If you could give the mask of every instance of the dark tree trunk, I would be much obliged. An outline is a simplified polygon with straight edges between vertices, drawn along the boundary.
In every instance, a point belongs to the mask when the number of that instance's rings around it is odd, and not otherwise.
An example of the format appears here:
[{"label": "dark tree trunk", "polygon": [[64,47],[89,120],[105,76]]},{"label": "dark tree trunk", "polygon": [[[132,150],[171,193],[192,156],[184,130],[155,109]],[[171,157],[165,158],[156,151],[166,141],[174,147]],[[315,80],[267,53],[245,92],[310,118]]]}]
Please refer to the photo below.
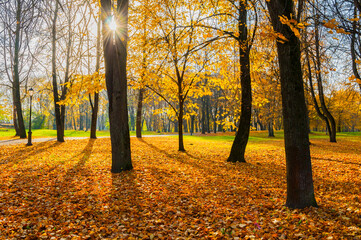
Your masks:
[{"label": "dark tree trunk", "polygon": [[273,27],[276,32],[281,33],[288,41],[277,41],[277,47],[280,70],[283,113],[285,147],[286,157],[287,185],[287,197],[286,206],[290,208],[304,208],[310,206],[317,206],[314,194],[311,159],[310,155],[309,140],[307,129],[306,109],[304,92],[300,56],[300,44],[299,40],[288,26],[281,23],[278,16],[285,16],[291,20],[295,15],[293,11],[294,7],[293,0],[271,0],[266,2],[270,14]]},{"label": "dark tree trunk", "polygon": [[206,125],[207,133],[210,133],[210,96],[206,96]]},{"label": "dark tree trunk", "polygon": [[[94,139],[98,138],[96,136],[97,122],[99,107],[99,93],[94,93],[94,104],[95,105],[91,104],[92,113],[91,118],[90,137],[90,138]],[[91,99],[91,96],[88,97]]]},{"label": "dark tree trunk", "polygon": [[184,128],[183,126],[184,131],[182,132],[188,133],[189,132],[188,121],[187,120],[183,120],[183,124]]},{"label": "dark tree trunk", "polygon": [[59,7],[59,3],[57,1],[56,3],[56,7],[55,7],[52,29],[52,76],[53,92],[55,111],[55,118],[57,134],[57,141],[62,142],[64,142],[64,131],[62,122],[61,111],[61,107],[58,103],[60,99],[59,98],[58,88],[57,84],[56,63],[56,41],[57,35],[56,37],[57,30],[56,25],[58,14]]},{"label": "dark tree trunk", "polygon": [[261,130],[265,130],[265,128],[261,121],[260,120],[260,119],[257,115],[257,124],[259,125],[259,129]]},{"label": "dark tree trunk", "polygon": [[239,46],[240,66],[241,77],[240,75],[242,95],[241,102],[241,115],[237,132],[231,150],[230,155],[227,160],[229,162],[245,162],[245,152],[248,141],[250,131],[250,127],[252,111],[252,91],[251,84],[250,65],[249,52],[250,48],[248,42],[247,15],[247,0],[243,1],[240,1],[238,25],[239,37],[238,42]]},{"label": "dark tree trunk", "polygon": [[133,131],[135,130],[136,118],[135,114],[135,110],[133,106],[131,106],[129,107],[130,121],[130,130]]},{"label": "dark tree trunk", "polygon": [[[223,108],[221,107],[220,106],[219,115],[220,116],[218,120],[220,121],[223,120],[222,113],[223,115]],[[219,123],[218,128],[218,132],[222,132],[223,130],[223,128],[222,123]]]},{"label": "dark tree trunk", "polygon": [[[97,93],[94,93],[94,106],[92,103],[91,106],[92,110],[91,123],[90,138],[95,139],[96,139],[96,132],[98,115],[99,107],[99,93],[95,92]],[[98,19],[97,28],[97,36],[96,55],[96,72],[99,73],[100,67],[100,60],[101,50],[100,46],[101,42],[101,21],[102,20]],[[97,80],[99,81],[99,77]],[[90,98],[91,100],[91,95]]]},{"label": "dark tree trunk", "polygon": [[143,99],[143,97],[144,89],[140,88],[142,89],[139,89],[138,100],[137,108],[136,119],[136,136],[137,138],[141,138],[142,136],[142,117]]},{"label": "dark tree trunk", "polygon": [[20,93],[20,86],[19,63],[19,58],[20,44],[21,24],[21,20],[22,4],[20,0],[18,0],[17,3],[16,17],[17,23],[16,22],[15,41],[14,51],[13,82],[13,86],[12,92],[13,90],[13,97],[14,105],[16,109],[16,111],[18,131],[20,138],[25,138],[27,137],[24,123]]},{"label": "dark tree trunk", "polygon": [[84,124],[83,109],[83,105],[82,103],[79,107],[79,130],[84,130]]},{"label": "dark tree trunk", "polygon": [[[352,67],[353,73],[356,78],[357,79],[361,79],[359,72],[358,72],[356,60],[357,60],[357,56],[355,48],[356,42],[357,23],[356,21],[352,21],[353,30],[351,34],[351,51],[352,63]],[[356,0],[354,0],[355,4],[354,13],[354,18],[357,18],[358,16],[357,11],[357,7],[360,12],[361,10],[360,3]],[[361,91],[361,84],[359,81],[359,85]]]},{"label": "dark tree trunk", "polygon": [[179,108],[178,125],[178,129],[179,147],[178,151],[185,151],[183,140],[183,119],[184,105],[183,98],[182,100],[180,96],[179,103]]},{"label": "dark tree trunk", "polygon": [[330,142],[336,142],[336,125],[335,120],[331,113],[329,111],[326,105],[324,98],[323,86],[321,74],[321,65],[320,46],[319,41],[318,20],[318,16],[316,13],[315,39],[316,51],[316,59],[317,73],[316,71],[317,79],[319,96],[321,107],[325,116],[326,116],[329,122],[329,132]]},{"label": "dark tree trunk", "polygon": [[16,107],[14,104],[13,109],[13,120],[15,132],[15,136],[20,136],[20,133],[18,125],[17,115],[16,111]]},{"label": "dark tree trunk", "polygon": [[206,113],[205,109],[206,107],[205,100],[204,98],[206,97],[202,97],[201,99],[202,103],[202,109],[201,124],[201,128],[202,126],[201,130],[202,132],[200,133],[205,134],[206,132]]},{"label": "dark tree trunk", "polygon": [[269,132],[268,136],[271,137],[275,137],[274,133],[273,120],[272,118],[270,121],[269,119],[268,128],[268,134]]},{"label": "dark tree trunk", "polygon": [[324,121],[325,121],[327,130],[328,129],[330,129],[330,126],[328,118],[322,113],[318,104],[315,94],[313,85],[313,81],[312,76],[311,67],[310,63],[308,50],[306,50],[306,57],[308,69],[308,75],[310,87],[310,91],[311,95],[314,105],[316,111],[319,117]]},{"label": "dark tree trunk", "polygon": [[191,121],[190,132],[192,136],[194,133],[195,118],[195,116],[193,115],[191,115]]},{"label": "dark tree trunk", "polygon": [[113,32],[107,25],[107,21],[112,15],[111,7],[112,5],[111,0],[101,0],[102,12],[104,51],[106,84],[107,88],[109,103],[109,113],[110,131],[112,151],[112,165],[111,172],[118,173],[125,170],[129,170],[133,168],[131,158],[130,139],[128,118],[127,95],[127,76],[126,71],[128,31],[128,0],[117,0],[117,12],[116,16],[122,17],[122,25],[118,24],[117,30]]}]

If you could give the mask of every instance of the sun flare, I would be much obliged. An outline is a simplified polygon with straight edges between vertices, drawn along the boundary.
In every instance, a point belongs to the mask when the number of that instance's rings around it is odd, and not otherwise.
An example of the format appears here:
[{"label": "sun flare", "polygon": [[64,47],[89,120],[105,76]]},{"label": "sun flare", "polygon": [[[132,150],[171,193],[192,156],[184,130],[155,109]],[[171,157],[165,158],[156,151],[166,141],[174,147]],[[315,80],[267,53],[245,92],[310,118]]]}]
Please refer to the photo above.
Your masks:
[{"label": "sun flare", "polygon": [[115,31],[116,31],[117,27],[116,20],[115,22],[115,18],[116,17],[112,16],[108,24],[108,25],[110,29],[110,30]]}]

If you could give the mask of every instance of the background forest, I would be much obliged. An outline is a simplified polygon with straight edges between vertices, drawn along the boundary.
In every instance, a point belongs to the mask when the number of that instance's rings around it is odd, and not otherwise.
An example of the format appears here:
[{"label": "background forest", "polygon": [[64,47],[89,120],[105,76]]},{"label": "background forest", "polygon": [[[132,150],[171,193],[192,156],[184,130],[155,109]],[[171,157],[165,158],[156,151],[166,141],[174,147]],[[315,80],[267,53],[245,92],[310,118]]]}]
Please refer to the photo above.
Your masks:
[{"label": "background forest", "polygon": [[[128,76],[128,108],[130,129],[135,131],[137,122],[142,130],[161,132],[178,132],[180,105],[184,109],[182,119],[183,131],[187,133],[203,133],[233,131],[237,128],[241,109],[240,54],[238,23],[239,10],[234,1],[142,1],[130,1],[129,14]],[[28,125],[29,109],[27,91],[30,87],[35,90],[33,109],[33,128],[56,129],[56,108],[60,109],[65,129],[90,130],[92,122],[92,113],[97,107],[96,125],[99,130],[109,129],[107,109],[108,99],[105,93],[104,72],[101,38],[101,27],[98,3],[84,0],[72,1],[60,1],[14,0],[0,3],[1,19],[0,50],[0,122],[10,124],[14,123],[19,135],[24,135],[21,129]],[[299,23],[283,19],[297,34],[301,41],[303,74],[310,131],[324,131],[335,128],[337,132],[360,130],[360,79],[359,75],[360,53],[359,10],[354,1],[319,1],[296,2],[297,7],[304,10],[297,16]],[[271,137],[274,130],[282,129],[280,82],[277,53],[275,43],[283,38],[272,29],[265,3],[261,1],[248,1],[247,10],[248,43],[250,47],[250,72],[252,84],[252,130],[268,130]],[[54,98],[59,106],[55,107]]]}]

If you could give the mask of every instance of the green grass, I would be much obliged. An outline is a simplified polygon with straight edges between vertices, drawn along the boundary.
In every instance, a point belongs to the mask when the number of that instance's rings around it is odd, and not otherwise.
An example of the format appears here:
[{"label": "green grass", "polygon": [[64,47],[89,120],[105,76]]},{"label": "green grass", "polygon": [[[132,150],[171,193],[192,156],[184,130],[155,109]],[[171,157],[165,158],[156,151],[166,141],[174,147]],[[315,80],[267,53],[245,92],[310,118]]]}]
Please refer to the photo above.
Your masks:
[{"label": "green grass", "polygon": [[[56,130],[42,129],[36,129],[31,131],[34,138],[49,137],[54,137],[58,136]],[[65,130],[65,137],[89,137],[90,135],[90,131],[69,130]],[[4,128],[0,129],[0,138],[5,138],[14,137],[15,135],[15,130],[13,129],[2,129]],[[106,136],[110,136],[109,131],[97,131],[97,136],[99,137]],[[147,131],[143,131],[142,134],[145,135],[160,135],[165,133],[159,133]],[[131,131],[130,134],[131,136],[135,136],[135,131]]]},{"label": "green grass", "polygon": [[[183,137],[186,139],[194,139],[214,141],[220,141],[233,142],[235,133],[220,133],[220,135],[199,135],[191,136],[187,135]],[[270,139],[282,140],[284,136],[284,131],[275,131],[275,137],[270,138],[267,131],[252,131],[250,135],[249,142],[255,142],[264,141]],[[40,129],[36,129],[32,131],[34,138],[49,137],[56,137],[56,130]],[[69,130],[65,130],[65,137],[89,137],[90,131]],[[343,132],[341,133],[337,133],[337,138],[348,138],[356,140],[361,140],[361,132]],[[0,138],[5,139],[9,138],[14,137],[15,133],[15,129],[6,129],[0,128]],[[313,132],[309,135],[311,139],[326,139],[329,137],[323,132]],[[158,135],[169,134],[169,133],[160,133],[147,131],[143,131],[142,134],[145,135]],[[97,131],[97,136],[100,137],[105,136],[109,136],[109,131]],[[135,136],[135,131],[131,131],[130,134],[131,136]],[[177,133],[170,133],[173,134]]]},{"label": "green grass", "polygon": [[[270,139],[277,140],[283,140],[284,136],[284,132],[282,131],[276,131],[275,133],[275,137],[268,137],[268,131],[251,131],[249,139],[250,142],[256,142],[265,141]],[[205,135],[185,136],[185,139],[188,139],[197,138],[201,140],[218,141],[220,141],[233,142],[235,133],[230,133],[230,135],[211,136]],[[347,138],[361,141],[361,132],[340,132],[342,133],[337,133],[337,138]],[[309,138],[312,140],[313,139],[327,139],[330,137],[323,132],[313,132],[309,134]]]}]

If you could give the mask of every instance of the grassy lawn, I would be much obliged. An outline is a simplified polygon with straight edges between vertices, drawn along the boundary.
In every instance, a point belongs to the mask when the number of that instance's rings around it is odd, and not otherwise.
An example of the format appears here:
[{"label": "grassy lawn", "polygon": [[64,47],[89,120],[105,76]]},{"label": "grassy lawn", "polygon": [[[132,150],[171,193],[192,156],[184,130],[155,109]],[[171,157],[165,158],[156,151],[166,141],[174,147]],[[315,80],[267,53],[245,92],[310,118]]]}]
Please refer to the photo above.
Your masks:
[{"label": "grassy lawn", "polygon": [[[42,138],[53,137],[55,138],[57,134],[55,130],[41,129],[34,129],[36,130],[32,130],[33,137],[36,138]],[[68,137],[89,137],[90,135],[90,131],[67,130],[66,130],[65,131],[65,136]],[[0,140],[4,140],[14,138],[15,133],[15,129],[0,129]],[[97,131],[97,136],[101,137],[102,136],[109,136],[109,131]],[[163,134],[161,133],[151,132],[147,131],[143,131],[142,135],[152,135]],[[135,131],[130,131],[131,136],[135,136]]]},{"label": "grassy lawn", "polygon": [[[191,136],[186,133],[184,139],[194,139],[194,138],[211,141],[222,141],[233,142],[235,133],[233,132],[225,132],[227,133],[207,134],[203,135],[198,133],[193,136]],[[275,131],[275,137],[270,138],[267,131],[251,131],[249,141],[251,142],[264,141],[268,139],[279,140],[283,140],[284,135],[283,131]],[[40,129],[33,130],[33,138],[45,138],[49,137],[54,138],[56,137],[56,130]],[[344,132],[342,133],[337,133],[337,138],[348,138],[356,141],[361,140],[361,132]],[[65,130],[65,137],[89,137],[90,131],[69,130]],[[14,129],[0,129],[0,140],[4,140],[16,138]],[[328,136],[323,132],[313,132],[309,135],[311,140],[314,139],[328,139]],[[143,131],[142,134],[145,135],[175,135],[178,133],[160,133],[147,131]],[[97,131],[97,136],[109,136],[109,131]],[[131,131],[130,134],[132,136],[136,136],[135,131]],[[177,135],[172,137],[177,138]]]},{"label": "grassy lawn", "polygon": [[[228,133],[207,134],[203,135],[201,134],[197,134],[194,136],[185,136],[185,139],[199,138],[199,139],[211,141],[222,141],[233,142],[235,133],[233,132],[226,132]],[[283,141],[284,136],[284,132],[282,131],[275,131],[275,137],[268,137],[268,131],[251,131],[250,134],[249,141],[252,142],[260,142],[270,140],[281,140]],[[337,133],[337,138],[342,138],[340,139],[346,138],[354,140],[358,140],[361,141],[361,132],[344,132],[340,133]],[[309,136],[310,140],[317,139],[326,139],[330,138],[323,132],[313,132],[309,134]]]},{"label": "grassy lawn", "polygon": [[210,137],[187,136],[185,140],[186,153],[177,152],[177,137],[162,138],[158,137],[140,139],[132,138],[131,141],[134,170],[118,174],[110,174],[111,155],[109,139],[67,141],[63,143],[52,142],[36,143],[31,148],[23,145],[5,146],[0,147],[0,239],[19,239],[25,236],[29,239],[51,238],[80,239],[231,239],[361,239],[361,200],[360,196],[361,176],[361,141],[352,141],[352,139],[360,139],[360,135],[340,137],[337,143],[329,143],[326,137],[317,134],[312,140],[311,150],[316,198],[320,207],[301,210],[291,210],[284,207],[286,196],[286,174],[283,143],[282,138],[268,138],[265,133],[253,133],[246,154],[247,164],[234,164],[225,162],[232,144],[230,136]]}]

